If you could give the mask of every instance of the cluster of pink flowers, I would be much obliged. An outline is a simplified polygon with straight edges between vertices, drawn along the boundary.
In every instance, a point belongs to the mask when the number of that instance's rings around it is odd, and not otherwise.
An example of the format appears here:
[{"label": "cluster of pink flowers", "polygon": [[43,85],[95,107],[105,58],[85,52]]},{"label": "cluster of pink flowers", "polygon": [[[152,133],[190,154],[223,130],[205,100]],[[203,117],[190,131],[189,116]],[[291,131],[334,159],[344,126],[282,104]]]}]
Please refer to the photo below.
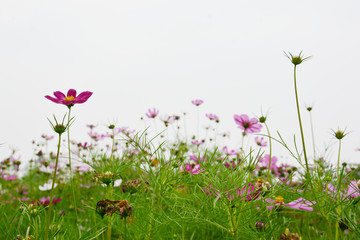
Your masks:
[{"label": "cluster of pink flowers", "polygon": [[[46,206],[50,204],[50,196],[46,197],[43,197],[41,198],[37,201],[36,202],[38,205]],[[62,199],[60,198],[56,198],[58,199],[54,199],[52,202],[52,204],[54,204],[61,201]],[[29,202],[32,204],[35,204],[35,202]]]},{"label": "cluster of pink flowers", "polygon": [[[278,166],[276,164],[278,160],[277,157],[273,156],[275,157],[271,157],[271,162],[270,169],[276,176],[280,177],[279,171],[278,170]],[[269,168],[270,160],[270,155],[268,154],[267,153],[264,157],[259,160],[259,164],[260,162],[262,165],[261,167],[265,169],[267,169]],[[258,168],[260,167],[258,166],[257,166]]]},{"label": "cluster of pink flowers", "polygon": [[7,181],[11,181],[17,179],[17,176],[16,175],[12,175],[4,174],[3,173],[2,178]]},{"label": "cluster of pink flowers", "polygon": [[[236,199],[236,197],[239,197],[241,201],[250,201],[255,200],[260,197],[261,190],[259,189],[255,189],[255,186],[251,183],[249,183],[242,188],[238,188],[235,184],[235,187],[231,190],[225,190],[225,195],[227,199],[231,201]],[[217,198],[221,196],[219,192],[216,188],[215,189],[211,183],[209,187],[203,188],[203,191],[208,195],[213,196]]]},{"label": "cluster of pink flowers", "polygon": [[360,197],[360,189],[356,181],[354,180],[350,181],[347,191],[345,192],[347,193],[340,192],[339,194],[335,186],[330,183],[329,183],[326,185],[325,186],[324,192],[326,192],[332,196],[335,200],[338,196],[339,195],[341,199],[346,200],[354,199],[355,198]]},{"label": "cluster of pink flowers", "polygon": [[202,189],[207,195],[214,196],[216,198],[217,198],[221,197],[220,193],[215,189],[214,189],[212,184],[211,183],[209,187],[206,187]]}]

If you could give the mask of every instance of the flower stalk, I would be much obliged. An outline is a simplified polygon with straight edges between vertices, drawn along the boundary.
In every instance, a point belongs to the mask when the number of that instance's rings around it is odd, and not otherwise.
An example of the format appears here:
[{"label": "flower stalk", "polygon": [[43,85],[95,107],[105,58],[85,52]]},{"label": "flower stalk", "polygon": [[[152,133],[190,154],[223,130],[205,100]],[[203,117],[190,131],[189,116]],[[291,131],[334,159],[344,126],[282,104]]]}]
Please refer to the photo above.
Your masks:
[{"label": "flower stalk", "polygon": [[56,177],[60,152],[61,136],[68,128],[72,119],[69,119],[69,120],[66,126],[63,123],[66,116],[66,113],[61,124],[58,123],[54,115],[55,124],[56,122],[55,126],[49,119],[49,121],[53,129],[59,136],[56,158],[54,171],[52,181],[52,185],[50,193],[50,200],[49,205],[46,222],[45,235],[45,239],[50,239],[48,238],[50,221],[52,207],[53,201],[53,194],[54,186],[56,181]]},{"label": "flower stalk", "polygon": [[285,52],[286,58],[287,56],[294,65],[294,86],[295,92],[296,102],[298,117],[299,124],[301,135],[302,142],[304,155],[306,170],[306,175],[309,177],[310,174],[309,169],[307,156],[305,144],[304,136],[301,118],[299,105],[298,96],[297,86],[296,75],[296,69],[297,65],[301,64],[302,62],[307,60],[311,58],[312,57],[307,57],[303,58],[302,53],[301,51],[298,56],[293,56],[290,52],[288,56]]}]

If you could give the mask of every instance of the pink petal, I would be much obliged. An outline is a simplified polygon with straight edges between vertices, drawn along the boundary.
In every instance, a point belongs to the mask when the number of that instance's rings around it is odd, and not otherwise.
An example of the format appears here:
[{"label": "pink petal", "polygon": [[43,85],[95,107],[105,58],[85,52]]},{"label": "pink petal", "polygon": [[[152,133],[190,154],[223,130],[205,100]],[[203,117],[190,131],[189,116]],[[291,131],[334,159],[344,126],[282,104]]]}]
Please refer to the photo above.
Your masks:
[{"label": "pink petal", "polygon": [[76,90],[74,89],[69,89],[67,94],[68,98],[70,96],[74,96],[72,97],[76,98]]},{"label": "pink petal", "polygon": [[80,93],[78,97],[76,97],[76,103],[83,103],[87,101],[89,97],[94,93],[87,91],[86,92],[82,92],[81,95]]},{"label": "pink petal", "polygon": [[65,95],[61,92],[60,91],[56,91],[53,93],[56,98],[60,100],[65,99]]},{"label": "pink petal", "polygon": [[56,98],[54,98],[50,96],[49,97],[48,95],[44,97],[56,103],[64,103],[62,101]]}]

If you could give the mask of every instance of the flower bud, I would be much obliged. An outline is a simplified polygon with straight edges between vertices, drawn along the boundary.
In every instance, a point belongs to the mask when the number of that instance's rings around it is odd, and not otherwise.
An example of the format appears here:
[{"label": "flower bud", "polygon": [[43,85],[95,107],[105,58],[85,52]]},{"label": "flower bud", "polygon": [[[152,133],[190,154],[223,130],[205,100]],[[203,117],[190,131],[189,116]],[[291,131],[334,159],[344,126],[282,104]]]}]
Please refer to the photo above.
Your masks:
[{"label": "flower bud", "polygon": [[265,123],[265,122],[267,118],[265,116],[261,116],[259,119],[260,124],[261,123]]},{"label": "flower bud", "polygon": [[338,131],[334,132],[336,138],[340,140],[345,136],[344,132],[340,130],[336,130]]},{"label": "flower bud", "polygon": [[58,125],[55,125],[53,129],[56,133],[61,134],[65,132],[66,130],[66,126],[65,126],[61,124],[56,124]]}]

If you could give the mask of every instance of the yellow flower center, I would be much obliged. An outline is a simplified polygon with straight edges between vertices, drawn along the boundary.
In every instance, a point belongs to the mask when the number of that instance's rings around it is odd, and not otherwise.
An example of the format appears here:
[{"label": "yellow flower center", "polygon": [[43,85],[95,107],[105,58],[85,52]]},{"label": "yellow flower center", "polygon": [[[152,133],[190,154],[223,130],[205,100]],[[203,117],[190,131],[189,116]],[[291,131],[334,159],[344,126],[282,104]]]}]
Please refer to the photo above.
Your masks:
[{"label": "yellow flower center", "polygon": [[283,204],[284,202],[284,198],[281,196],[280,196],[276,197],[275,201],[276,199],[275,203],[278,203]]},{"label": "yellow flower center", "polygon": [[66,98],[65,96],[65,101],[73,101],[75,99],[74,96],[67,96]]}]

